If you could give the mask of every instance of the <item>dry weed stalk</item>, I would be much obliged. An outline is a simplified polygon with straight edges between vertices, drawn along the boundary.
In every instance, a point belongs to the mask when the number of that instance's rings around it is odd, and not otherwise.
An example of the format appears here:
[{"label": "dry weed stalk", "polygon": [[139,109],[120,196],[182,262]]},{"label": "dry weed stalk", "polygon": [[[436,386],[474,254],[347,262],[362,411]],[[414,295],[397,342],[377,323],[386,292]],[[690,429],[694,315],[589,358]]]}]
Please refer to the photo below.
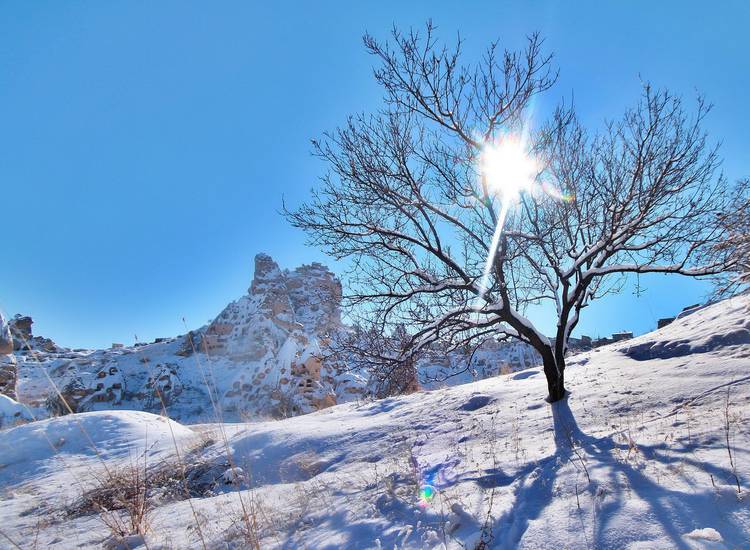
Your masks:
[{"label": "dry weed stalk", "polygon": [[[215,378],[211,366],[211,357],[205,339],[202,340],[204,352],[208,361],[209,374],[212,381],[211,385],[199,357],[198,351],[192,338],[188,338],[199,370],[201,374],[209,396],[212,407],[215,413],[226,457],[231,469],[235,471],[237,467],[230,447],[221,409],[218,403],[218,396],[214,395],[216,390]],[[250,548],[260,550],[260,540],[257,508],[253,494],[250,495],[250,501],[247,505],[242,495],[242,491],[238,489],[236,493],[240,506],[244,537]],[[187,331],[187,326],[183,317],[183,322]]]},{"label": "dry weed stalk", "polygon": [[[192,514],[195,521],[195,525],[203,550],[207,550],[207,546],[196,509],[193,504],[191,494],[188,486],[186,472],[187,468],[179,449],[171,422],[167,421],[169,428],[171,437],[179,467],[180,479],[186,500],[187,500]],[[162,407],[163,415],[168,418],[165,401],[156,384],[154,387],[156,391]],[[205,448],[205,440],[200,448]]]},{"label": "dry weed stalk", "polygon": [[137,462],[117,471],[117,473],[107,475],[99,489],[91,499],[90,503],[93,509],[97,510],[103,523],[108,527],[113,536],[127,546],[126,538],[132,535],[139,535],[143,538],[144,544],[148,550],[145,536],[149,528],[149,518],[151,511],[151,507],[147,492],[149,487],[146,453],[144,452],[143,467]]},{"label": "dry weed stalk", "polygon": [[723,412],[723,429],[725,437],[725,443],[730,465],[730,470],[736,484],[738,495],[742,493],[742,490],[739,476],[737,472],[735,457],[732,451],[732,446],[731,442],[733,435],[733,427],[738,421],[737,416],[731,413],[730,406],[730,387],[727,387],[726,397]]}]

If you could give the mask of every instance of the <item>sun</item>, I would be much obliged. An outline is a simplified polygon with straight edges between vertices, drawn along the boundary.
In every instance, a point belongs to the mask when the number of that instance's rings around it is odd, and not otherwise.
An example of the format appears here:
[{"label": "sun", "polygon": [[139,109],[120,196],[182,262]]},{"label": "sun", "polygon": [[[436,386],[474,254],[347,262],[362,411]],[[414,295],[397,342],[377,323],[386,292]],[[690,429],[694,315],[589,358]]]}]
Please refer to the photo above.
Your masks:
[{"label": "sun", "polygon": [[490,190],[501,195],[504,200],[513,201],[517,200],[522,191],[531,189],[539,171],[538,163],[528,152],[522,140],[514,136],[506,136],[497,142],[485,145],[482,151],[480,162],[482,174],[486,179],[487,184]]}]

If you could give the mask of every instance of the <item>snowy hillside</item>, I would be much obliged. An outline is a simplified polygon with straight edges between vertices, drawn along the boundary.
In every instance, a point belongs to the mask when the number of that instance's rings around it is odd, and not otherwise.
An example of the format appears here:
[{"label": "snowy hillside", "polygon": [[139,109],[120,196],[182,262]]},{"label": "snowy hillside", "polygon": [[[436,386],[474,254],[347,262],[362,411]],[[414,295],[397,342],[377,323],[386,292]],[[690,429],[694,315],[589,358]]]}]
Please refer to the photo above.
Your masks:
[{"label": "snowy hillside", "polygon": [[[32,335],[32,319],[23,316],[14,321],[15,365],[0,364],[0,393],[29,407],[28,411],[11,402],[0,408],[0,427],[24,420],[32,414],[39,419],[51,415],[95,410],[134,409],[161,414],[165,408],[170,417],[189,423],[217,420],[216,404],[220,418],[227,421],[292,416],[363,398],[371,388],[366,371],[352,369],[348,363],[329,359],[330,340],[351,330],[340,320],[341,284],[332,272],[320,264],[305,265],[292,270],[282,270],[268,255],[256,255],[254,277],[248,293],[228,305],[210,324],[179,337],[158,339],[155,343],[132,346],[116,346],[103,350],[70,350],[48,339]],[[438,351],[428,353],[417,369],[423,388],[441,387],[450,373],[462,370],[462,375],[449,379],[452,384],[469,382],[505,371],[519,370],[539,364],[538,354],[526,344],[488,341],[472,357],[472,369],[466,369],[467,355],[457,352],[447,355]]]},{"label": "snowy hillside", "polygon": [[116,547],[112,534],[140,493],[123,489],[121,479],[106,472],[147,469],[143,490],[148,506],[144,536],[131,536],[121,543],[121,548],[306,548],[310,549],[409,548],[604,548],[750,548],[750,421],[750,297],[744,296],[699,310],[659,331],[572,357],[567,375],[571,397],[552,406],[542,401],[547,389],[539,367],[469,384],[366,403],[348,403],[300,417],[247,424],[208,424],[189,428],[150,414],[119,411],[78,414],[37,422],[0,432],[0,511],[3,545],[24,548]]}]

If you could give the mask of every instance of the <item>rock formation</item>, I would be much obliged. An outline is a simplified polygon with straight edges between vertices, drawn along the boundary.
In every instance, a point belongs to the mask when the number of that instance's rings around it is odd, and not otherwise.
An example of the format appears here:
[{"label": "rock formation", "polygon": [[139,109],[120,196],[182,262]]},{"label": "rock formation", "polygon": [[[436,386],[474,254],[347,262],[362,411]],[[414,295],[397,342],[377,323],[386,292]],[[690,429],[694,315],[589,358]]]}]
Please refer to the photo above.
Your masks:
[{"label": "rock formation", "polygon": [[[332,335],[345,329],[340,318],[341,284],[331,271],[320,264],[304,265],[292,271],[282,271],[269,255],[259,253],[255,259],[255,273],[248,294],[228,305],[205,330],[199,349],[238,362],[259,365],[255,371],[244,370],[239,372],[225,396],[235,401],[266,400],[269,414],[280,416],[317,410],[335,404],[342,398],[352,398],[351,384],[341,383],[338,378],[345,370],[342,365],[326,360],[326,349]],[[365,390],[362,378],[356,386],[359,394]]]},{"label": "rock formation", "polygon": [[13,353],[13,341],[10,329],[10,325],[6,321],[1,312],[0,315],[0,355],[7,355]]},{"label": "rock formation", "polygon": [[14,350],[14,347],[10,324],[6,322],[5,318],[0,313],[0,394],[8,396],[12,399],[16,399],[17,368],[15,358],[12,354]]},{"label": "rock formation", "polygon": [[[60,347],[50,340],[33,335],[31,317],[16,316],[8,327],[24,343],[14,349],[22,373],[19,380],[20,398],[32,407],[55,414],[114,408],[131,408],[159,412],[163,409],[176,418],[199,420],[234,420],[257,416],[289,416],[313,411],[362,396],[367,390],[367,376],[347,371],[343,365],[328,358],[328,344],[335,335],[347,329],[340,319],[341,284],[332,272],[320,264],[305,265],[293,270],[282,270],[268,255],[260,254],[255,257],[255,273],[247,293],[231,303],[209,324],[176,338],[161,338],[153,343],[130,346],[113,346],[105,350],[72,350]],[[56,388],[55,390],[42,375],[46,369]]]},{"label": "rock formation", "polygon": [[[103,350],[71,350],[57,345],[51,340],[33,335],[31,317],[15,316],[0,335],[0,350],[16,350],[0,364],[0,392],[18,400],[41,415],[118,408],[163,412],[183,421],[233,421],[257,417],[282,417],[310,412],[340,403],[383,393],[382,385],[351,358],[332,359],[331,343],[351,331],[341,320],[342,285],[328,267],[315,263],[284,271],[266,253],[255,256],[255,273],[247,293],[224,308],[211,323],[174,338],[157,338],[153,343],[111,347]],[[462,371],[462,375],[450,377],[450,383],[460,383],[538,364],[539,357],[528,346],[488,341],[471,355],[471,366],[465,368],[470,355],[434,348],[412,366],[408,377],[393,391],[405,392],[442,386],[452,371]]]}]

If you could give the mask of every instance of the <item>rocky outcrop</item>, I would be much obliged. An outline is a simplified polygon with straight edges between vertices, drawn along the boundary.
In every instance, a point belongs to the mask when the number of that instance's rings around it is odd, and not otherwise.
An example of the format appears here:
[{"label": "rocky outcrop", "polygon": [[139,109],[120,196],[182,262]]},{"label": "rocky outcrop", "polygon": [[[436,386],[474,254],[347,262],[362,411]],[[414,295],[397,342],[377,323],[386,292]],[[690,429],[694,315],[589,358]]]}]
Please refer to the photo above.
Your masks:
[{"label": "rocky outcrop", "polygon": [[5,395],[13,399],[17,399],[17,394],[16,387],[18,375],[17,372],[17,365],[13,356],[7,356],[3,357],[0,357],[0,394]]},{"label": "rocky outcrop", "polygon": [[53,416],[57,416],[71,413],[81,412],[85,410],[81,405],[91,393],[90,389],[81,379],[76,377],[60,388],[59,392],[51,392],[46,402],[45,406]]},{"label": "rocky outcrop", "polygon": [[[328,358],[329,342],[347,328],[341,322],[341,284],[332,272],[320,264],[305,265],[292,270],[282,270],[270,256],[259,253],[255,259],[255,272],[247,293],[231,303],[208,325],[176,338],[161,338],[152,343],[129,346],[114,345],[106,350],[70,350],[33,334],[31,317],[18,315],[7,326],[7,332],[17,335],[14,355],[23,374],[19,379],[13,369],[0,370],[0,389],[39,410],[44,407],[52,414],[116,408],[129,408],[160,412],[166,408],[169,414],[179,419],[214,420],[217,413],[227,420],[259,416],[289,416],[313,411],[362,396],[367,391],[367,378]],[[49,373],[56,389],[51,388],[44,374]]]},{"label": "rocky outcrop", "polygon": [[13,344],[13,340],[9,324],[0,312],[0,356],[5,355],[11,354],[14,349]]},{"label": "rocky outcrop", "polygon": [[17,368],[15,358],[12,354],[14,348],[10,325],[0,313],[0,394],[16,399]]},{"label": "rocky outcrop", "polygon": [[[350,399],[354,395],[349,384],[337,386],[337,377],[345,370],[343,366],[326,359],[326,350],[332,336],[345,329],[340,319],[341,284],[334,274],[321,264],[304,265],[292,271],[282,271],[271,257],[265,254],[255,256],[255,273],[247,294],[225,308],[205,330],[200,346],[211,354],[229,357],[232,361],[256,364],[258,368],[254,372],[247,369],[239,373],[226,393],[227,398],[236,402],[262,400],[268,403],[268,413],[280,416],[308,412],[336,404],[341,398]],[[360,382],[360,393],[364,392],[364,384]]]},{"label": "rocky outcrop", "polygon": [[150,375],[143,392],[142,396],[152,408],[160,407],[165,408],[175,403],[183,391],[183,385],[178,375],[179,366],[174,363],[166,363],[164,364],[157,364],[154,372]]},{"label": "rocky outcrop", "polygon": [[57,389],[50,394],[45,404],[52,414],[66,414],[70,412],[81,412],[113,408],[122,405],[126,397],[125,379],[116,361],[109,359],[102,362],[94,361],[89,357],[82,356],[73,359],[60,362],[57,367],[50,372],[51,377]]},{"label": "rocky outcrop", "polygon": [[29,316],[23,316],[17,313],[9,324],[11,333],[12,333],[15,344],[15,349],[17,350],[22,349],[23,345],[31,340],[33,336],[32,331],[33,319]]},{"label": "rocky outcrop", "polygon": [[14,351],[35,351],[54,352],[59,350],[58,346],[51,339],[34,336],[32,331],[33,319],[29,316],[17,314],[13,318],[9,323],[9,328],[13,338]]},{"label": "rocky outcrop", "polygon": [[327,336],[341,329],[341,314],[342,286],[338,278],[326,267],[318,263],[313,263],[299,267],[286,275],[286,285],[288,293],[295,315],[295,320],[311,331],[322,336]]}]

